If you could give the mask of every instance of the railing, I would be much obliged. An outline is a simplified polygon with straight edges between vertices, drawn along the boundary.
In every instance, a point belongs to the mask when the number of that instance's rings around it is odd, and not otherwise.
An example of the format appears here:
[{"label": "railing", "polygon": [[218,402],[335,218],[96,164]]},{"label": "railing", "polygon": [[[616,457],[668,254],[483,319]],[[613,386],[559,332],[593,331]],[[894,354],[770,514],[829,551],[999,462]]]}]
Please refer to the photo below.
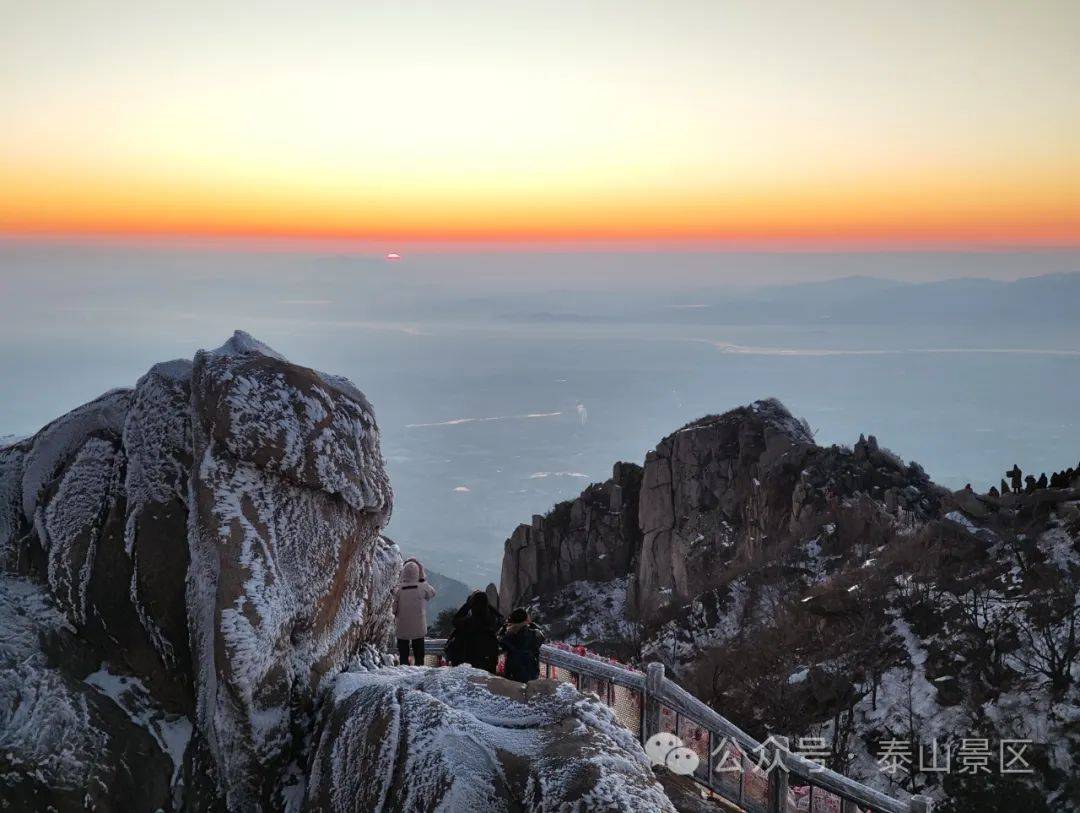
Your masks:
[{"label": "railing", "polygon": [[[908,801],[899,800],[828,769],[788,749],[786,738],[776,737],[762,744],[665,676],[663,664],[650,663],[645,674],[545,644],[541,651],[543,677],[572,683],[582,691],[595,693],[612,708],[618,720],[636,735],[643,744],[656,733],[672,732],[699,755],[699,765],[692,777],[705,788],[749,813],[930,813],[932,802],[925,796],[914,796]],[[427,639],[425,655],[438,662],[444,651],[445,639]]]}]

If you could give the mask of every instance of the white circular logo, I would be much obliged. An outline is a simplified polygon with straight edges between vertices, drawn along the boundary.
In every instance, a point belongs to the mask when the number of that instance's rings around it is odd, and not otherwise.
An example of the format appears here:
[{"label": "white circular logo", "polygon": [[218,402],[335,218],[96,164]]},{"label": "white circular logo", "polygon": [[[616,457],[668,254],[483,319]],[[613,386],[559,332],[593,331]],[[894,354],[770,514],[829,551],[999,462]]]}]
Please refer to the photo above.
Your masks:
[{"label": "white circular logo", "polygon": [[693,774],[697,769],[700,763],[700,759],[696,752],[686,746],[678,736],[668,732],[661,732],[650,737],[645,743],[644,750],[654,765],[663,765],[674,773],[685,775]]}]

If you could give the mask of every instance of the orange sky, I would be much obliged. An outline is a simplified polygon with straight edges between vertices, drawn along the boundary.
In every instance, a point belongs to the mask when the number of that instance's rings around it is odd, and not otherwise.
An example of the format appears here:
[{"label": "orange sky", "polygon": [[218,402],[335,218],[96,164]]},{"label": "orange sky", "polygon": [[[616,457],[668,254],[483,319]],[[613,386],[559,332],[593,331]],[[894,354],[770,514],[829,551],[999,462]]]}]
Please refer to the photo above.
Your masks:
[{"label": "orange sky", "polygon": [[270,5],[225,11],[197,2],[169,11],[121,4],[26,4],[0,35],[0,233],[12,235],[177,235],[413,241],[669,242],[674,244],[1080,246],[1080,3],[914,3],[892,11],[862,3],[619,3],[431,6],[334,3],[300,13]]}]

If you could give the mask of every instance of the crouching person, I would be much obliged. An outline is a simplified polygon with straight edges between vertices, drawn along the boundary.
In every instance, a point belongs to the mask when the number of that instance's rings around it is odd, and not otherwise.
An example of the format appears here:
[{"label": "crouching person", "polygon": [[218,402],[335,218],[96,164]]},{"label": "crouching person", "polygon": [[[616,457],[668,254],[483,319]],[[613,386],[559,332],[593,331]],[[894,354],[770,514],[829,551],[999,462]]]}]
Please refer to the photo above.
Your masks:
[{"label": "crouching person", "polygon": [[393,612],[396,620],[396,636],[401,665],[408,665],[411,646],[415,666],[424,666],[424,646],[427,629],[426,606],[428,601],[435,596],[436,591],[426,580],[422,565],[415,559],[407,559],[403,565],[395,596]]},{"label": "crouching person", "polygon": [[498,636],[500,647],[506,654],[505,667],[505,678],[524,683],[538,678],[540,673],[540,651],[545,639],[544,631],[531,620],[526,609],[518,608],[511,612],[507,621],[500,630]]}]

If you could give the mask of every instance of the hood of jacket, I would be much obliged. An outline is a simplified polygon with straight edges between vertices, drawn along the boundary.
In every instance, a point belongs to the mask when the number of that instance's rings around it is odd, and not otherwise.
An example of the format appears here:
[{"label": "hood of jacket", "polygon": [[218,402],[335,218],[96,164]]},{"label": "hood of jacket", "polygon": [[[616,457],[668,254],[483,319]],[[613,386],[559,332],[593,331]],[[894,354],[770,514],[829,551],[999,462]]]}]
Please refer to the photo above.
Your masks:
[{"label": "hood of jacket", "polygon": [[400,576],[400,583],[404,585],[414,585],[419,583],[420,579],[420,568],[417,562],[413,561],[407,561],[402,568]]}]

